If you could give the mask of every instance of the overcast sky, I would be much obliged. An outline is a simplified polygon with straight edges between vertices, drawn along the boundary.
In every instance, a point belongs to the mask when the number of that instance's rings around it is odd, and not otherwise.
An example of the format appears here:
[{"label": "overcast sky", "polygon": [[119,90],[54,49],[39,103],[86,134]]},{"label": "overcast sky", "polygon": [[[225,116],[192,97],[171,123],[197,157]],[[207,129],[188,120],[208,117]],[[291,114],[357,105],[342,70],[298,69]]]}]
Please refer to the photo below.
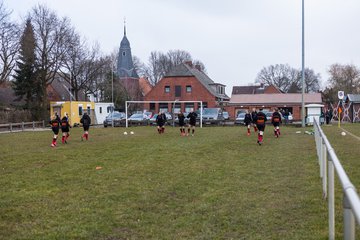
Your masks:
[{"label": "overcast sky", "polygon": [[[119,48],[120,42],[123,36],[124,18],[126,19],[127,36],[131,45],[132,53],[146,64],[151,51],[160,51],[165,53],[169,50],[174,50],[178,49],[188,51],[192,56],[205,64],[209,77],[215,81],[226,85],[226,91],[229,97],[233,86],[247,85],[254,82],[259,71],[264,67],[277,64],[287,64],[301,70],[301,0],[224,0],[220,1],[210,0],[52,0],[3,0],[7,8],[13,11],[12,18],[16,20],[24,19],[27,12],[38,3],[44,4],[62,17],[67,16],[77,31],[91,42],[98,42],[103,52],[107,54]],[[323,87],[328,77],[327,70],[332,63],[353,64],[360,67],[360,0],[305,0],[305,66],[321,74]]]}]

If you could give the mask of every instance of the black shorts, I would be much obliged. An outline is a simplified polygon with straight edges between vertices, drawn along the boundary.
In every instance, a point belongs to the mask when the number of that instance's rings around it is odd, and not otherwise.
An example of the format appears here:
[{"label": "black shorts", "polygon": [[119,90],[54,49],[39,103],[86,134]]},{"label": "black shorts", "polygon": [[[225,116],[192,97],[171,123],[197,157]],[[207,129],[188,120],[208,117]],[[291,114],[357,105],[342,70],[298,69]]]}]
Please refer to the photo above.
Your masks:
[{"label": "black shorts", "polygon": [[58,135],[59,132],[59,128],[54,129],[54,127],[52,130],[55,135]]},{"label": "black shorts", "polygon": [[279,122],[275,122],[274,121],[273,126],[276,127],[280,126],[280,123]]},{"label": "black shorts", "polygon": [[265,125],[257,125],[258,130],[260,131],[264,131],[265,129]]},{"label": "black shorts", "polygon": [[88,131],[90,126],[86,125],[84,126],[83,127],[84,131]]}]

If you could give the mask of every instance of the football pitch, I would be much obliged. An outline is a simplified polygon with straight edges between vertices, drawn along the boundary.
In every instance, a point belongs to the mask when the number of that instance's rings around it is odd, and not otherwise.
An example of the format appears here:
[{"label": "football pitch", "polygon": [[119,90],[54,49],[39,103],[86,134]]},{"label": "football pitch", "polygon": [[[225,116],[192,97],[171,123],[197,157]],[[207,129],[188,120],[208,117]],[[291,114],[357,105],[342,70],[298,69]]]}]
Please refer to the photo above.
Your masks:
[{"label": "football pitch", "polygon": [[[166,127],[165,134],[159,135],[154,126],[128,128],[90,128],[89,141],[80,141],[82,128],[72,128],[68,144],[61,144],[61,136],[55,149],[50,147],[52,131],[0,134],[0,186],[0,239],[97,239],[101,240],[124,239],[328,239],[327,202],[322,199],[321,182],[313,135],[303,134],[304,129],[293,127],[282,127],[280,139],[273,138],[272,127],[267,126],[263,146],[257,146],[255,133],[247,137],[245,127],[212,127],[196,128],[195,136],[181,137],[178,128]],[[348,135],[344,137],[340,135],[341,130],[335,125],[323,128],[355,186],[360,187],[360,147],[360,142]],[[341,190],[338,183],[336,195],[336,238],[342,238]],[[360,132],[359,124],[348,124],[343,128],[356,134]],[[124,130],[135,134],[123,135]]]}]

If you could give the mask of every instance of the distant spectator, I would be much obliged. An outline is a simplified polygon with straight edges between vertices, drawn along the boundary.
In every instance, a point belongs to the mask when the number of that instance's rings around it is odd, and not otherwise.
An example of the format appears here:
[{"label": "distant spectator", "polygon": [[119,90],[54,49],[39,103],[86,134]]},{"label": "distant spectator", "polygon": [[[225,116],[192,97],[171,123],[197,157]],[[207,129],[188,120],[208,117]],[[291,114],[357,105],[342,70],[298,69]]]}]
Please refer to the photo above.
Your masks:
[{"label": "distant spectator", "polygon": [[283,115],[285,122],[285,124],[288,124],[289,120],[289,110],[287,109],[286,108]]}]

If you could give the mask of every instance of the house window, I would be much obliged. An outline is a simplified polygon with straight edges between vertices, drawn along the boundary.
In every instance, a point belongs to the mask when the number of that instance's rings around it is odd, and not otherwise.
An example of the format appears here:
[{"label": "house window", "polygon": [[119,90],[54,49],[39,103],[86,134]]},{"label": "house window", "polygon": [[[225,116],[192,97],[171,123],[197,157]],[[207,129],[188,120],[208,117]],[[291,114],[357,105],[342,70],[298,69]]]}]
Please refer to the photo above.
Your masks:
[{"label": "house window", "polygon": [[125,50],[124,52],[123,50],[122,55],[125,56],[126,54]]},{"label": "house window", "polygon": [[185,112],[190,112],[192,108],[194,111],[194,103],[185,103]]},{"label": "house window", "polygon": [[102,107],[99,107],[99,113],[102,114]]},{"label": "house window", "polygon": [[90,109],[90,106],[87,106],[87,113],[90,117],[90,111],[91,113]]},{"label": "house window", "polygon": [[165,86],[164,91],[166,93],[170,93],[170,86]]},{"label": "house window", "polygon": [[175,97],[181,97],[181,86],[175,86]]},{"label": "house window", "polygon": [[159,111],[162,112],[168,112],[168,103],[159,103]]},{"label": "house window", "polygon": [[83,111],[82,106],[79,106],[78,108],[78,112],[79,116],[83,115]]},{"label": "house window", "polygon": [[186,91],[187,93],[191,93],[192,91],[192,87],[189,85],[186,86]]},{"label": "house window", "polygon": [[[207,102],[204,102],[202,103],[203,109],[207,108]],[[198,106],[200,109],[201,106],[199,102]]]}]

